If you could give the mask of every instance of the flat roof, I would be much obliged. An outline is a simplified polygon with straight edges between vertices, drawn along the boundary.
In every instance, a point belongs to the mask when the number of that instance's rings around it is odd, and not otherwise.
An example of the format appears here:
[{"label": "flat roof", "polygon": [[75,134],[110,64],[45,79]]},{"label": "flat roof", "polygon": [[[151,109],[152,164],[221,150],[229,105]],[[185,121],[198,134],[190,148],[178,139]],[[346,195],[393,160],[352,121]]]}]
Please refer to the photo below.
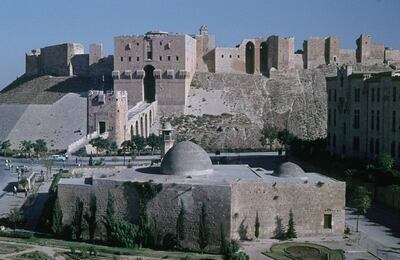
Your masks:
[{"label": "flat roof", "polygon": [[61,179],[59,184],[63,185],[87,185],[87,178],[93,178],[93,182],[107,180],[119,182],[124,182],[129,181],[136,182],[172,183],[202,185],[228,186],[234,182],[253,182],[276,183],[301,183],[305,181],[314,182],[336,182],[336,180],[316,173],[304,173],[304,176],[287,178],[274,176],[272,172],[259,167],[253,168],[244,164],[237,165],[213,165],[213,173],[211,174],[189,176],[169,175],[161,174],[160,167],[139,167],[129,168],[121,166],[113,167],[97,167],[77,168],[73,170],[78,173],[83,173],[84,177],[80,178],[73,178]]}]

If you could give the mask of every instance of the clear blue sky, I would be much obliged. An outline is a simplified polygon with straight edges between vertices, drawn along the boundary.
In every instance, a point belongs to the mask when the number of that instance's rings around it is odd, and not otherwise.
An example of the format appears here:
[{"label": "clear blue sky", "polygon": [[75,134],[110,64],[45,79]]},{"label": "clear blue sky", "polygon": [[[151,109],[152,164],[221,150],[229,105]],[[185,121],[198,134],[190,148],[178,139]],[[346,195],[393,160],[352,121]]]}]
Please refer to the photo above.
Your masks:
[{"label": "clear blue sky", "polygon": [[128,0],[0,0],[0,45],[1,49],[0,68],[0,89],[9,83],[24,72],[24,54],[32,49],[53,44],[68,42],[84,43],[86,51],[89,43],[100,42],[104,44],[106,54],[113,54],[113,37],[117,35],[142,34],[150,30],[160,30],[183,33],[195,34],[201,24],[207,24],[210,33],[216,35],[218,46],[233,46],[245,38],[277,34],[283,36],[295,36],[297,49],[301,47],[302,41],[310,36],[324,36],[335,35],[340,37],[341,48],[355,48],[355,39],[362,33],[372,34],[374,43],[381,43],[386,46],[400,49],[400,0],[203,0],[144,0],[138,1]]}]

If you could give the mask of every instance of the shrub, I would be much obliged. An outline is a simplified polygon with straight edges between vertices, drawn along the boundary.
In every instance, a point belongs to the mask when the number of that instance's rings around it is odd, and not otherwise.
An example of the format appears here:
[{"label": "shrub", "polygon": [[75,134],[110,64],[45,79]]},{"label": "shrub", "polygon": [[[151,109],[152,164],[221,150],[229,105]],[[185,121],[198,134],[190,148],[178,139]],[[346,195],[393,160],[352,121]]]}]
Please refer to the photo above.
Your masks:
[{"label": "shrub", "polygon": [[25,239],[29,239],[33,237],[33,233],[32,232],[22,231],[13,231],[9,232],[5,231],[0,231],[0,236],[2,237],[19,238]]},{"label": "shrub", "polygon": [[134,248],[137,247],[138,243],[138,236],[139,230],[138,226],[124,221],[114,221],[112,224],[111,236],[111,240],[113,245],[118,246],[130,248]]}]

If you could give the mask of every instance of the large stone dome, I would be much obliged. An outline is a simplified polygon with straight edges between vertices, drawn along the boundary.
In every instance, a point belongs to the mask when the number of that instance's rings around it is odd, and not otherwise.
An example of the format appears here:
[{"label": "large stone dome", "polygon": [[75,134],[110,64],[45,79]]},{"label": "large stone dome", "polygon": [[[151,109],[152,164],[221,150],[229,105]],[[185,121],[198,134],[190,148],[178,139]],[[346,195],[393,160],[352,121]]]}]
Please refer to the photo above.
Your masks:
[{"label": "large stone dome", "polygon": [[179,143],[178,143],[169,150],[163,158],[161,165],[161,173],[171,175],[176,175],[187,176],[209,174],[213,172],[212,163],[210,158],[204,149],[203,150],[200,146],[189,141],[184,141]]},{"label": "large stone dome", "polygon": [[294,163],[290,162],[285,162],[280,165],[278,169],[275,173],[274,175],[278,177],[304,177],[305,175],[305,173],[301,167]]}]

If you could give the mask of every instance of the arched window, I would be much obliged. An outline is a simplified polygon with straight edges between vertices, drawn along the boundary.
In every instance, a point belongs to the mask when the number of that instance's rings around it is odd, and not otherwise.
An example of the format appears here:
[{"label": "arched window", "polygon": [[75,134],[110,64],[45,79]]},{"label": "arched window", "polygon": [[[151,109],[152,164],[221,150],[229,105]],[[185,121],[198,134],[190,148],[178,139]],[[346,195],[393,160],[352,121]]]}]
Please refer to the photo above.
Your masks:
[{"label": "arched window", "polygon": [[254,72],[254,62],[255,48],[254,43],[250,42],[249,41],[246,45],[245,60],[246,69],[246,73],[251,74],[255,73]]}]

